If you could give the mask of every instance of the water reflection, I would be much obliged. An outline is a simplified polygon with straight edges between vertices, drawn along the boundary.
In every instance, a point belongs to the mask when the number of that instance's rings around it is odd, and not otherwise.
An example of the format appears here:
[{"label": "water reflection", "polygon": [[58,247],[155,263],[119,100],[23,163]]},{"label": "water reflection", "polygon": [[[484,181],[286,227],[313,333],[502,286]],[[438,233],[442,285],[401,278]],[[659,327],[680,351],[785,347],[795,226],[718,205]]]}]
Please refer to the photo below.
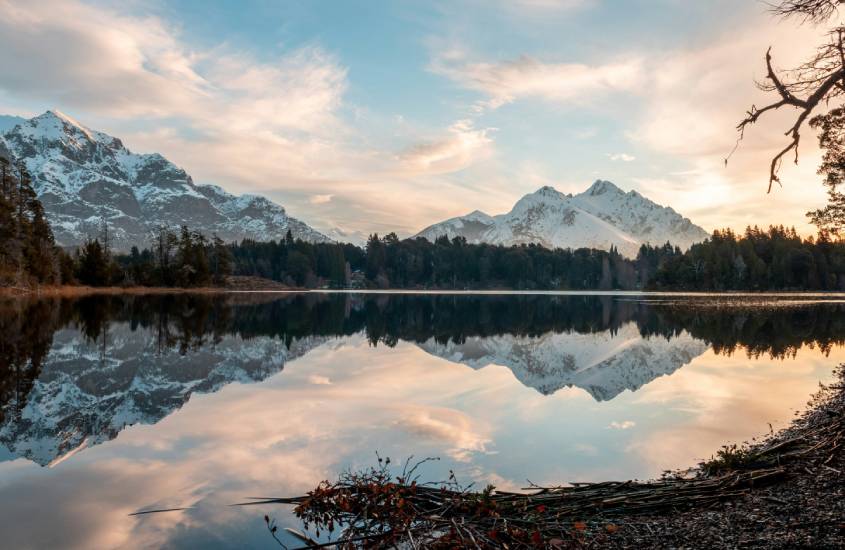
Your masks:
[{"label": "water reflection", "polygon": [[825,354],[845,340],[845,305],[833,302],[813,305],[774,300],[761,304],[739,304],[700,299],[658,304],[599,296],[455,296],[297,294],[280,297],[271,295],[93,296],[80,299],[51,299],[1,302],[0,440],[11,457],[25,457],[41,465],[51,465],[80,450],[113,439],[128,425],[156,423],[182,406],[194,392],[212,393],[233,382],[258,382],[282,370],[287,362],[340,337],[362,334],[372,347],[410,341],[429,354],[478,369],[497,364],[509,368],[518,381],[546,396],[573,385],[588,392],[596,401],[611,400],[626,390],[635,391],[659,377],[670,374],[710,350],[728,356],[740,349],[751,358],[766,355],[775,358],[794,356],[803,345],[815,347]]},{"label": "water reflection", "polygon": [[[374,450],[393,456],[442,456],[427,475],[440,480],[452,468],[463,478],[518,489],[527,477],[538,483],[652,476],[706,456],[721,444],[768,432],[767,421],[781,426],[844,356],[845,314],[841,303],[741,302],[678,300],[656,303],[605,296],[380,296],[307,294],[303,295],[120,297],[0,302],[0,405],[0,528],[9,547],[267,547],[262,517],[266,511],[296,525],[282,510],[233,509],[225,505],[253,495],[300,493],[345,468],[372,464]],[[158,516],[128,517],[135,509],[187,507],[191,510]]]}]

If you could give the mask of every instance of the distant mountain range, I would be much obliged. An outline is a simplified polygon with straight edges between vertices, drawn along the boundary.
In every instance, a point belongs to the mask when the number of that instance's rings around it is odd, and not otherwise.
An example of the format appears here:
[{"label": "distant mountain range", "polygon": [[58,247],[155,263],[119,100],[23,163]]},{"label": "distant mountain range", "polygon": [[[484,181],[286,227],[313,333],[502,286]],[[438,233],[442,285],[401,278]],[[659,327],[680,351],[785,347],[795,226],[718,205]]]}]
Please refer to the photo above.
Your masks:
[{"label": "distant mountain range", "polygon": [[284,208],[261,196],[251,195],[234,196],[217,186],[195,184],[188,173],[159,154],[137,154],[128,150],[119,139],[86,127],[58,111],[49,111],[29,120],[17,117],[0,116],[0,154],[24,162],[33,179],[33,186],[44,206],[58,243],[65,246],[77,245],[98,234],[102,219],[108,222],[115,248],[125,250],[134,245],[146,246],[151,230],[161,225],[175,228],[183,224],[209,235],[214,232],[227,241],[251,238],[258,240],[282,239],[289,229],[294,237],[313,242],[324,242],[330,239],[301,221],[287,215]]},{"label": "distant mountain range", "polygon": [[[134,245],[145,246],[152,230],[161,225],[175,228],[183,224],[209,235],[214,232],[227,241],[249,238],[260,240],[281,239],[289,229],[295,238],[316,242],[362,240],[359,236],[340,233],[327,236],[287,214],[282,206],[258,195],[235,196],[214,185],[196,185],[188,173],[159,154],[137,154],[128,150],[119,139],[90,129],[59,111],[49,111],[31,119],[0,115],[0,155],[23,161],[32,176],[35,189],[44,205],[58,243],[65,246],[77,245],[98,234],[103,219],[109,224],[115,248],[126,250]],[[610,182],[598,180],[586,191],[576,195],[564,194],[548,186],[521,198],[508,213],[494,216],[478,211],[432,225],[417,235],[433,241],[440,236],[464,236],[468,242],[509,245],[535,243],[551,248],[616,248],[625,256],[634,257],[642,243],[663,244],[668,241],[683,248],[707,238],[709,233],[668,207],[660,206],[634,191],[625,192]]]},{"label": "distant mountain range", "polygon": [[466,238],[468,242],[507,245],[536,243],[549,248],[592,248],[608,250],[613,245],[624,256],[635,257],[642,244],[660,245],[669,242],[684,249],[707,238],[707,232],[670,208],[658,205],[635,191],[624,192],[611,182],[598,180],[585,192],[575,195],[562,193],[551,187],[546,186],[520,199],[508,213],[492,216],[477,210],[464,216],[449,219],[426,228],[417,235],[432,241],[441,236]]}]

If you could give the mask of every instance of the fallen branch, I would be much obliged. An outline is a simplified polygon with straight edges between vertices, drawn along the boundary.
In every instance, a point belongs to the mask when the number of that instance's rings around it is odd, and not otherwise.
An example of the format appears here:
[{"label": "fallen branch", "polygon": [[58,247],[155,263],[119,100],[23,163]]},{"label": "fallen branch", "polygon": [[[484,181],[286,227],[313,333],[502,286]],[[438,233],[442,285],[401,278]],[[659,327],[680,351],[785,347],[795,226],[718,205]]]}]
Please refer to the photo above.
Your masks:
[{"label": "fallen branch", "polygon": [[[668,474],[661,479],[645,482],[574,483],[566,486],[532,487],[522,492],[496,491],[492,485],[479,492],[459,485],[452,474],[445,483],[420,484],[415,473],[421,462],[410,468],[408,461],[399,476],[389,473],[389,459],[379,459],[379,466],[360,472],[346,472],[335,482],[324,481],[314,490],[300,497],[262,499],[245,504],[292,503],[307,532],[312,527],[318,539],[321,533],[331,536],[342,529],[337,539],[318,545],[345,548],[381,548],[407,546],[413,548],[491,548],[580,547],[604,542],[618,530],[617,523],[633,526],[632,518],[658,516],[695,509],[706,509],[764,488],[820,467],[838,471],[826,465],[845,439],[845,415],[829,413],[845,409],[844,391],[841,384],[822,389],[813,407],[789,428],[752,447],[724,447],[712,460],[703,463],[690,475]],[[845,368],[837,371],[840,381],[845,379]]]}]

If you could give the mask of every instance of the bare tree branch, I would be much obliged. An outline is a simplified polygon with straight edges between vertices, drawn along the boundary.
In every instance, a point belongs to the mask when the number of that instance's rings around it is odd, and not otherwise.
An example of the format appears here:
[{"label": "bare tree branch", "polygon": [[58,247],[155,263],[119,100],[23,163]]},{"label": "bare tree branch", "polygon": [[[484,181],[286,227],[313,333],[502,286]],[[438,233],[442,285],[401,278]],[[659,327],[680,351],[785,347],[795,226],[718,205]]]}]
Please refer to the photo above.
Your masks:
[{"label": "bare tree branch", "polygon": [[827,20],[835,14],[841,4],[845,4],[845,0],[784,0],[777,4],[770,4],[772,13],[784,17],[798,17],[806,21],[817,23]]},{"label": "bare tree branch", "polygon": [[[757,122],[764,113],[786,107],[793,107],[799,111],[793,125],[783,134],[791,139],[788,144],[773,157],[770,165],[768,193],[775,182],[780,183],[778,173],[784,157],[794,150],[795,156],[794,162],[798,164],[798,154],[802,128],[809,118],[820,106],[845,93],[845,45],[843,41],[845,29],[839,28],[830,33],[831,38],[830,42],[820,47],[813,59],[797,68],[779,75],[773,67],[771,49],[767,50],[765,58],[767,71],[766,82],[757,85],[760,89],[777,93],[778,100],[759,108],[753,105],[744,118],[737,126],[739,133],[738,144],[743,138],[747,127]],[[812,3],[813,0],[795,0],[781,5],[788,4],[794,8],[800,3]],[[725,158],[726,163],[737,147]],[[834,0],[837,5],[845,0]],[[804,94],[803,98],[798,94]]]}]

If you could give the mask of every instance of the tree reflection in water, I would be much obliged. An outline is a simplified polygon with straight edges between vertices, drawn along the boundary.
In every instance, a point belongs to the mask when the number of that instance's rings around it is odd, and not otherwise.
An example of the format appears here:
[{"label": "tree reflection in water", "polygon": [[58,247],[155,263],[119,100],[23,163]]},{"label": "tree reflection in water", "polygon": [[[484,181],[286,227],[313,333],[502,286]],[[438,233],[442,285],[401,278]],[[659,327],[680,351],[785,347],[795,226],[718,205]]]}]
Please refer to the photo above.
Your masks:
[{"label": "tree reflection in water", "polygon": [[[183,405],[193,391],[213,392],[236,380],[261,380],[282,369],[286,361],[303,354],[333,338],[364,334],[371,346],[395,346],[399,341],[411,342],[436,355],[473,365],[473,361],[486,361],[484,345],[489,342],[514,344],[509,351],[525,362],[522,375],[510,364],[520,382],[551,394],[564,385],[572,385],[577,360],[558,349],[526,359],[528,344],[558,334],[613,336],[621,331],[664,342],[695,341],[699,347],[680,354],[655,373],[624,377],[627,386],[601,387],[592,375],[580,384],[598,400],[612,399],[622,389],[634,389],[687,363],[709,345],[716,354],[746,353],[750,357],[769,356],[774,359],[793,357],[802,346],[814,346],[826,353],[845,342],[845,305],[837,302],[803,304],[792,299],[716,300],[709,298],[689,298],[657,303],[610,296],[486,295],[377,295],[304,293],[280,296],[267,294],[207,295],[90,296],[81,298],[9,299],[0,301],[0,437],[12,450],[25,432],[55,430],[54,445],[40,455],[33,449],[16,451],[44,465],[86,441],[90,445],[113,438],[127,423],[154,423]],[[47,428],[21,416],[38,379],[46,386],[58,379],[76,385],[87,399],[63,411]],[[660,361],[648,353],[678,353],[677,348],[651,346],[640,360],[612,368],[645,368]],[[122,409],[121,397],[136,404],[131,414]],[[57,334],[74,334],[54,345]],[[259,350],[246,351],[251,342],[260,342]],[[39,400],[53,399],[51,393],[39,396]],[[53,360],[61,364],[44,370]]]}]

